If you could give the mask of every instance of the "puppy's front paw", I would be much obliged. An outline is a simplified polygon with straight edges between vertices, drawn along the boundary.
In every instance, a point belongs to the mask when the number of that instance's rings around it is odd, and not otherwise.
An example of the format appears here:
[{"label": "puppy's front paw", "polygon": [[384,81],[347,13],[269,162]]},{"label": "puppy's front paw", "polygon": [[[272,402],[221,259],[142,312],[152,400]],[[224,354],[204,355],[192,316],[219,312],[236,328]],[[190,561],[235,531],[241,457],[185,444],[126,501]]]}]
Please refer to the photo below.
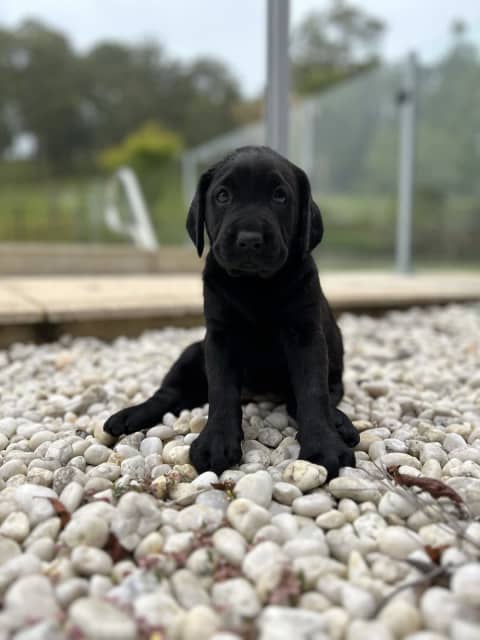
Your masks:
[{"label": "puppy's front paw", "polygon": [[336,431],[348,447],[354,447],[360,442],[360,436],[357,430],[352,423],[349,417],[343,412],[337,408],[333,408],[333,417]]},{"label": "puppy's front paw", "polygon": [[118,437],[125,434],[129,434],[144,429],[149,428],[150,424],[147,424],[147,414],[143,405],[137,405],[123,409],[112,415],[104,424],[104,431],[113,436]]},{"label": "puppy's front paw", "polygon": [[353,450],[347,446],[339,436],[333,430],[325,435],[319,434],[318,439],[311,439],[302,441],[299,456],[299,458],[324,466],[327,470],[327,474],[328,480],[337,477],[341,468],[346,466],[355,467],[355,458]]},{"label": "puppy's front paw", "polygon": [[193,442],[190,447],[190,461],[199,474],[209,470],[214,471],[218,475],[240,462],[242,454],[241,446],[242,432],[239,431],[232,434],[226,433],[220,428],[207,424],[203,431]]}]

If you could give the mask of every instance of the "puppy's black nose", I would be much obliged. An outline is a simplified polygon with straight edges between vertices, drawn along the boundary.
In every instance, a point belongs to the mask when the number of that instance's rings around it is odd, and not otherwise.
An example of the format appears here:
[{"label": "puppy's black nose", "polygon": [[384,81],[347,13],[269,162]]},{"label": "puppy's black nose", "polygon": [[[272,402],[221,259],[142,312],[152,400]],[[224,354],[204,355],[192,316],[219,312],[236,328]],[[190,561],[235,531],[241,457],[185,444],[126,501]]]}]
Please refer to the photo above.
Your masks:
[{"label": "puppy's black nose", "polygon": [[239,249],[244,250],[259,251],[263,246],[264,242],[263,237],[261,233],[256,231],[239,231],[236,240],[236,244]]}]

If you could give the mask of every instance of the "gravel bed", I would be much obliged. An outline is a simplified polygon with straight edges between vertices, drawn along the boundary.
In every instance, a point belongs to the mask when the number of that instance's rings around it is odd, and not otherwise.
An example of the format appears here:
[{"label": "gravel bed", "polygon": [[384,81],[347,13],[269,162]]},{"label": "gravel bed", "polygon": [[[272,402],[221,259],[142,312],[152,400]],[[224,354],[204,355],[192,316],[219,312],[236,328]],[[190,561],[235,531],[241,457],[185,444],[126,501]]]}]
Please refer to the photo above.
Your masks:
[{"label": "gravel bed", "polygon": [[[119,338],[110,345],[93,338],[66,338],[44,345],[16,344],[0,354],[0,602],[0,640],[135,640],[234,640],[239,638],[269,640],[478,640],[480,633],[480,309],[475,307],[452,307],[391,313],[380,319],[344,315],[340,322],[346,342],[346,396],[341,406],[361,432],[356,469],[346,468],[328,484],[324,468],[299,460],[294,424],[283,407],[262,400],[244,406],[245,443],[242,464],[217,477],[212,471],[198,475],[189,463],[189,446],[205,425],[208,406],[164,417],[161,426],[114,441],[102,431],[102,423],[113,411],[144,399],[156,389],[169,366],[187,344],[203,335],[203,329],[151,331],[136,339]],[[392,473],[397,467],[400,473],[443,481],[444,485],[423,483],[423,490],[396,485]],[[452,499],[438,496],[438,487],[450,487]]]}]

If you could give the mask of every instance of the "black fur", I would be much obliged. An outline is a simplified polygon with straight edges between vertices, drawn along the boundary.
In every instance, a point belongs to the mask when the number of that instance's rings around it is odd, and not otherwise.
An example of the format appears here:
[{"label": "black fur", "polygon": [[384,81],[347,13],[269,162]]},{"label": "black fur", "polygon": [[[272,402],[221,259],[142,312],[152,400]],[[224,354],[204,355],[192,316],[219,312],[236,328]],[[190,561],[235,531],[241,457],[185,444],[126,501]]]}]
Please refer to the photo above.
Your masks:
[{"label": "black fur", "polygon": [[341,334],[320,285],[316,265],[309,252],[322,240],[323,226],[320,210],[313,201],[308,178],[303,171],[267,147],[244,147],[236,151],[203,174],[188,214],[187,230],[200,256],[204,248],[204,232],[208,234],[211,247],[203,274],[206,335],[204,341],[192,344],[184,351],[167,374],[160,389],[142,404],[121,410],[106,421],[105,430],[115,436],[149,428],[159,423],[166,412],[177,413],[209,402],[208,424],[190,448],[190,460],[199,472],[212,470],[218,473],[237,464],[241,460],[242,422],[241,403],[245,393],[256,394],[273,393],[286,401],[289,413],[297,420],[300,457],[326,466],[330,478],[336,476],[341,466],[355,464],[352,448],[358,441],[358,434],[346,415],[336,408],[343,395],[343,348]]}]

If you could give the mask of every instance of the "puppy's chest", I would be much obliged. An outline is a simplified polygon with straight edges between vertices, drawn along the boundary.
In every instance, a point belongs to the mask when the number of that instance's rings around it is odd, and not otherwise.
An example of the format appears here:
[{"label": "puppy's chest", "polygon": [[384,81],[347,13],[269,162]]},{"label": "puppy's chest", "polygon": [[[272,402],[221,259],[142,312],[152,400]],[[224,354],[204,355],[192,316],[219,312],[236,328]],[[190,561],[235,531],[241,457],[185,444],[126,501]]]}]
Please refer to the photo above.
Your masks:
[{"label": "puppy's chest", "polygon": [[270,333],[276,329],[290,323],[295,316],[295,306],[292,299],[283,295],[277,291],[272,292],[268,291],[241,291],[229,296],[224,308],[225,312],[229,319],[241,323],[242,326],[251,330]]},{"label": "puppy's chest", "polygon": [[265,334],[259,332],[243,336],[241,355],[243,370],[243,386],[251,392],[279,391],[284,389],[287,368],[285,355],[281,341],[275,333]]},{"label": "puppy's chest", "polygon": [[239,332],[251,335],[254,340],[264,342],[274,339],[289,322],[289,311],[276,301],[258,299],[253,301],[250,300],[243,304],[230,308],[228,315],[233,326],[236,326]]}]

